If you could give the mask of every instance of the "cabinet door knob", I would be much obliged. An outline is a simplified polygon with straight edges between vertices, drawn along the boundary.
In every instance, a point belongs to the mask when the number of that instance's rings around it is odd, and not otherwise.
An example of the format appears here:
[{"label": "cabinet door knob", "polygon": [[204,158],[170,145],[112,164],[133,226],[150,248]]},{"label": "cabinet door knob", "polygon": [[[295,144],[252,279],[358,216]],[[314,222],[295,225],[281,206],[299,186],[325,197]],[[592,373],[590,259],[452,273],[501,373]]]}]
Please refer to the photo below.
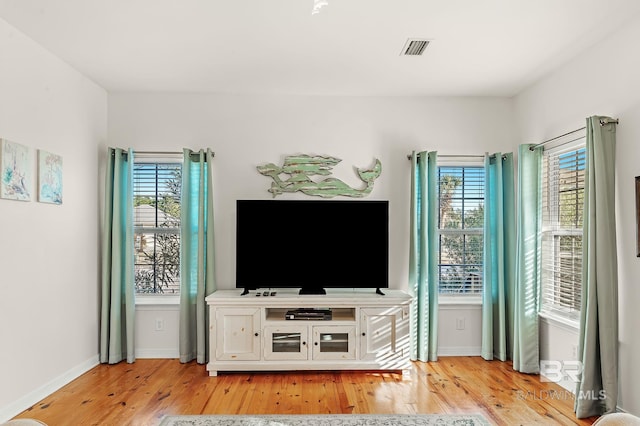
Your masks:
[{"label": "cabinet door knob", "polygon": [[256,332],[255,331],[254,336],[258,337],[260,335],[258,334],[260,333]]},{"label": "cabinet door knob", "polygon": [[319,343],[318,342],[314,342],[314,345],[318,346]]},{"label": "cabinet door knob", "polygon": [[302,343],[303,346],[307,344],[306,343],[304,340]]},{"label": "cabinet door knob", "polygon": [[362,336],[366,336],[366,333],[364,332],[362,332]]}]

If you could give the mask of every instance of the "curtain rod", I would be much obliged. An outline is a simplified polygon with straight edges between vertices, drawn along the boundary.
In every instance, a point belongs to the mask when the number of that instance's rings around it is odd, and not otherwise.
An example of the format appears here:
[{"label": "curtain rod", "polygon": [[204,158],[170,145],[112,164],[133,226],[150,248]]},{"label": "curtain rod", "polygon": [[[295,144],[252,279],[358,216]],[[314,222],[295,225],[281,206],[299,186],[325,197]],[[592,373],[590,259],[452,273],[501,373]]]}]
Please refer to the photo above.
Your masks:
[{"label": "curtain rod", "polygon": [[[184,153],[181,151],[142,151],[134,150],[134,154],[153,155],[181,155]],[[211,156],[215,158],[215,152],[211,152]],[[197,152],[192,152],[192,154],[197,154]]]},{"label": "curtain rod", "polygon": [[[137,151],[133,150],[134,154],[151,155],[183,155],[183,152],[173,151]],[[127,156],[128,152],[126,150],[122,150],[122,155]],[[192,152],[191,155],[193,156],[199,154],[196,152]],[[211,152],[211,157],[215,157],[215,152]],[[113,156],[115,152],[112,152]]]},{"label": "curtain rod", "polygon": [[[553,138],[544,141],[540,143],[534,145],[528,148],[532,151],[539,147],[571,134],[581,131],[586,129],[586,127],[582,127],[571,131]],[[619,120],[615,119],[601,118],[599,121],[601,126],[609,124],[619,124]],[[579,139],[580,138],[565,142],[569,143]]]},{"label": "curtain rod", "polygon": [[177,155],[182,154],[182,152],[176,151],[144,151],[134,150],[133,152],[137,154],[159,155]]},{"label": "curtain rod", "polygon": [[[458,155],[438,155],[439,158],[483,158],[486,156],[484,155],[464,155],[460,154]],[[412,155],[408,154],[406,159],[411,160],[412,159]],[[493,154],[488,157],[490,158],[495,158],[495,154]],[[504,154],[502,158],[505,158]]]}]

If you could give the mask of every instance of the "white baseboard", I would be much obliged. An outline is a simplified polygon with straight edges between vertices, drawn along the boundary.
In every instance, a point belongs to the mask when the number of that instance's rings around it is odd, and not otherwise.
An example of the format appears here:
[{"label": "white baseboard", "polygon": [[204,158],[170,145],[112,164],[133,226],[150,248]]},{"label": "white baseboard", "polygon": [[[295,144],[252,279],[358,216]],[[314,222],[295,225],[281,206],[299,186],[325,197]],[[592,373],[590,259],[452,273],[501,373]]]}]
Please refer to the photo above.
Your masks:
[{"label": "white baseboard", "polygon": [[178,349],[144,349],[142,350],[136,350],[135,355],[137,359],[177,359],[180,357]]},{"label": "white baseboard", "polygon": [[99,364],[99,355],[96,355],[60,375],[52,380],[20,398],[7,406],[0,409],[0,423],[3,423],[14,417],[43,399]]},{"label": "white baseboard", "polygon": [[438,356],[481,356],[481,347],[470,347],[465,346],[461,347],[438,347]]}]

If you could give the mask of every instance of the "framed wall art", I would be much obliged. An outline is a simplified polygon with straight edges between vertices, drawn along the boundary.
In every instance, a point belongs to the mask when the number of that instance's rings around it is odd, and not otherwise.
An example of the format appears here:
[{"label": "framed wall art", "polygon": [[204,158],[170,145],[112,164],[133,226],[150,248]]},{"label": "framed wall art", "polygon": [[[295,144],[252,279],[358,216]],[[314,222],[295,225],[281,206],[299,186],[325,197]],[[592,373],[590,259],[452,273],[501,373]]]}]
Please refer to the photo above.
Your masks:
[{"label": "framed wall art", "polygon": [[0,198],[24,201],[30,201],[32,188],[33,176],[33,160],[31,152],[31,148],[5,139],[0,139]]},{"label": "framed wall art", "polygon": [[635,181],[636,217],[636,256],[640,258],[640,176],[636,176]]},{"label": "framed wall art", "polygon": [[63,186],[62,175],[62,157],[44,150],[38,150],[38,201],[45,203],[62,204],[62,190]]}]

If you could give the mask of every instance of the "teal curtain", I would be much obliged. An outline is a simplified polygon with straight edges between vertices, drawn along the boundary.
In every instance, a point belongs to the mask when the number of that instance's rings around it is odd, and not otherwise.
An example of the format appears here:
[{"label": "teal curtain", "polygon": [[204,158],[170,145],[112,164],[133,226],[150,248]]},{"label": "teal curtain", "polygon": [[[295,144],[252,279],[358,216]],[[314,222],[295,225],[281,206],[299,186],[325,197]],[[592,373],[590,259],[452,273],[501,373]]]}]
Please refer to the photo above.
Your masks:
[{"label": "teal curtain", "polygon": [[417,154],[412,152],[412,164],[410,238],[409,290],[412,297],[412,314],[410,322],[411,336],[411,359],[423,361],[437,361],[437,329],[438,307],[438,263],[437,259],[438,241],[437,227],[438,219],[437,174],[437,152],[421,152]]},{"label": "teal curtain", "polygon": [[583,368],[581,379],[577,387],[575,406],[576,414],[578,418],[600,415],[616,411],[618,388],[618,310],[616,232],[615,209],[615,160],[616,126],[608,117],[587,117],[586,130],[586,153],[587,163],[585,185],[583,229],[582,299],[580,326],[579,353]]},{"label": "teal curtain", "polygon": [[541,227],[541,188],[540,179],[542,152],[541,148],[531,150],[532,145],[520,145],[518,154],[517,205],[517,215],[516,219],[517,233],[514,300],[513,311],[513,369],[525,373],[539,373],[539,341],[538,316],[540,277]]},{"label": "teal curtain", "polygon": [[209,150],[194,152],[185,148],[182,173],[181,216],[181,279],[179,341],[180,361],[184,363],[194,360],[201,364],[207,363],[208,335],[208,311],[205,298],[215,290],[214,237],[212,170],[213,153]]},{"label": "teal curtain", "polygon": [[100,348],[100,363],[115,364],[125,359],[130,363],[135,362],[134,341],[135,299],[134,294],[134,266],[133,207],[133,188],[132,184],[133,168],[133,150],[125,151],[118,148],[108,148],[108,158],[105,179],[105,198],[102,227],[102,254]]},{"label": "teal curtain", "polygon": [[513,320],[514,304],[516,236],[515,219],[515,199],[513,153],[497,153],[485,158],[485,194],[484,217],[484,256],[482,320],[482,357],[487,360],[495,358],[505,362],[511,355],[510,349],[513,339]]}]

